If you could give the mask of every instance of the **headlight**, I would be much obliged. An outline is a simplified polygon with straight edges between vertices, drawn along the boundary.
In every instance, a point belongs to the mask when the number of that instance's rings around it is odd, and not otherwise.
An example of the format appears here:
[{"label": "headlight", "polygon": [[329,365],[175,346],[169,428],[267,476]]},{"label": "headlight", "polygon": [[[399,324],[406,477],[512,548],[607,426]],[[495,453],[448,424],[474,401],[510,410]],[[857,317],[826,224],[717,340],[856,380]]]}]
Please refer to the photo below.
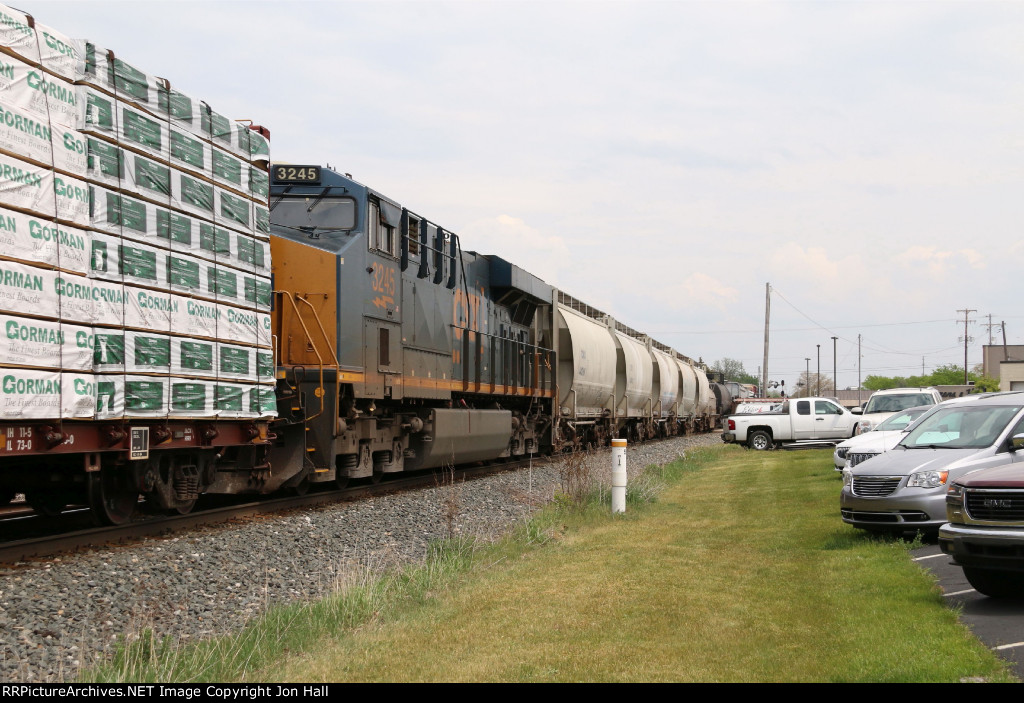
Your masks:
[{"label": "headlight", "polygon": [[843,447],[841,446],[837,448],[836,453],[837,457],[842,460],[846,460],[845,459],[849,450],[848,447]]},{"label": "headlight", "polygon": [[842,474],[842,478],[844,487],[849,487],[852,483],[852,473],[848,467],[843,469]]},{"label": "headlight", "polygon": [[863,421],[857,425],[857,435],[863,434],[872,431],[873,427],[873,423],[870,421]]},{"label": "headlight", "polygon": [[935,488],[944,485],[948,476],[948,471],[925,471],[912,474],[908,482],[908,487],[912,487]]}]

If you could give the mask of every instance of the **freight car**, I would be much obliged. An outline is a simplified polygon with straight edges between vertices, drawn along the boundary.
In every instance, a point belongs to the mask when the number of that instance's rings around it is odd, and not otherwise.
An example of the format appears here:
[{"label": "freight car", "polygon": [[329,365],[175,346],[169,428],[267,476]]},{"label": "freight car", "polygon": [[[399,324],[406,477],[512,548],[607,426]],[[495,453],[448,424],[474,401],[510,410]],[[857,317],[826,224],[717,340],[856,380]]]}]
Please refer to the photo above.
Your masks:
[{"label": "freight car", "polygon": [[277,339],[279,414],[269,464],[280,468],[266,488],[369,477],[375,480],[388,473],[604,444],[612,437],[642,439],[710,429],[717,419],[706,374],[699,364],[500,258],[463,250],[459,236],[382,194],[326,167],[276,164],[271,167],[271,241],[275,290],[274,333]]}]

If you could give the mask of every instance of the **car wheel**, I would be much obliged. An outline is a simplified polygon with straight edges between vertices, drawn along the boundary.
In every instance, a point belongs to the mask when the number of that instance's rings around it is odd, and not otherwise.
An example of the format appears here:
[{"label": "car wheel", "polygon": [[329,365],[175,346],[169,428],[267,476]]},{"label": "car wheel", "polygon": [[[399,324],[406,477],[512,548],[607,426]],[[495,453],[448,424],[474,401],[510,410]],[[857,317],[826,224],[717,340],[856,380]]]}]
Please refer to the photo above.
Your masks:
[{"label": "car wheel", "polygon": [[760,450],[767,450],[773,447],[772,439],[770,434],[764,431],[756,431],[751,433],[748,439],[748,445],[751,449]]},{"label": "car wheel", "polygon": [[984,595],[995,598],[1005,598],[1024,597],[1024,574],[1020,573],[995,570],[963,567],[964,574],[971,586]]}]

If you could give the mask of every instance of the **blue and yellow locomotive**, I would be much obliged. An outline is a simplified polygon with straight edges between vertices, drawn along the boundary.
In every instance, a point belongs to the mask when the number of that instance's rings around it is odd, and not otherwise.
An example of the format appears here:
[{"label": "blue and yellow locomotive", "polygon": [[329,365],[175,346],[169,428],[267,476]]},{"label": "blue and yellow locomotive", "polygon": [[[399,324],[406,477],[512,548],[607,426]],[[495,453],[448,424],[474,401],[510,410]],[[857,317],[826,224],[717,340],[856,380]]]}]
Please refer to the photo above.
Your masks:
[{"label": "blue and yellow locomotive", "polygon": [[502,258],[462,250],[459,236],[378,192],[326,167],[273,164],[271,170],[270,220],[275,297],[273,320],[278,367],[279,417],[269,473],[260,490],[356,478],[555,450],[570,446],[597,446],[618,435],[638,439],[712,428],[715,404],[701,365],[562,292]]}]

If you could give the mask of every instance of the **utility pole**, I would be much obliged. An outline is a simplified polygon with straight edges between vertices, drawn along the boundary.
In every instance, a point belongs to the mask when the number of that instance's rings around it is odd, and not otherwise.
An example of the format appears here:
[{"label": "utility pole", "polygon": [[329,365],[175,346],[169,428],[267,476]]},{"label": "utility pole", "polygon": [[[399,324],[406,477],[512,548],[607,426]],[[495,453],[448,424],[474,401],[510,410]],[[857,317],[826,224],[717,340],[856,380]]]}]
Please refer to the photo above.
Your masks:
[{"label": "utility pole", "polygon": [[819,396],[821,395],[820,382],[820,344],[817,344],[817,361],[816,384],[816,395]]},{"label": "utility pole", "polygon": [[806,366],[805,376],[806,382],[806,388],[805,397],[810,397],[810,386],[809,369],[809,365],[810,357],[805,358]]},{"label": "utility pole", "polygon": [[987,328],[988,334],[988,345],[992,347],[993,341],[993,334],[992,332],[993,328],[999,326],[992,322],[992,314],[988,314],[988,323],[983,325]]},{"label": "utility pole", "polygon": [[969,313],[978,311],[975,309],[963,309],[956,312],[964,314],[964,333],[963,337],[964,347],[964,384],[968,385],[968,343],[974,340],[968,336]]},{"label": "utility pole", "polygon": [[861,379],[861,334],[858,334],[858,406],[862,405],[861,398],[862,400],[862,394],[861,390],[862,386]]},{"label": "utility pole", "polygon": [[833,388],[834,394],[838,399],[837,367],[837,362],[836,345],[837,337],[833,335],[831,338],[833,342]]},{"label": "utility pole", "polygon": [[767,397],[768,371],[769,341],[770,300],[770,283],[766,283],[766,308],[765,317],[764,348],[763,373],[762,379],[761,392],[762,397]]}]

